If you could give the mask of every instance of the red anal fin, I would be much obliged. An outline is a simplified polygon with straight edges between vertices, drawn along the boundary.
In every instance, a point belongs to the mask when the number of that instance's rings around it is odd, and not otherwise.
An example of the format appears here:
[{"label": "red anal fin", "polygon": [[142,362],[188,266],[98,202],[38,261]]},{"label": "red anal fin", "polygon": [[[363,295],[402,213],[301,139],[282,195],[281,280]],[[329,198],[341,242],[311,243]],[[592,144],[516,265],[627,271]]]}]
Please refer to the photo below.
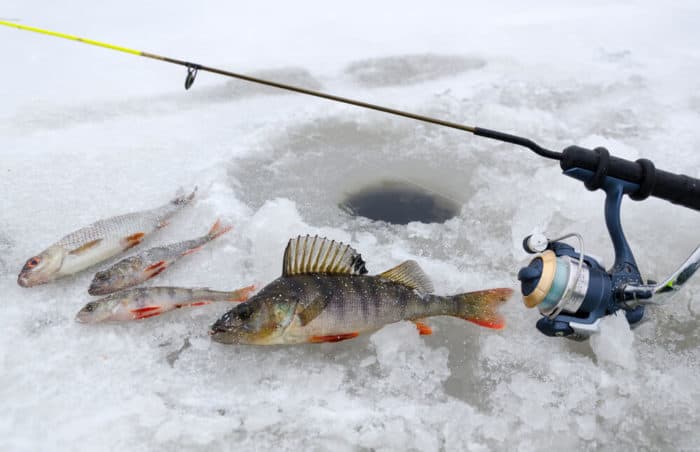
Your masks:
[{"label": "red anal fin", "polygon": [[463,319],[484,327],[492,329],[500,330],[505,328],[505,320],[501,317],[497,317],[492,319],[485,319],[463,318]]},{"label": "red anal fin", "polygon": [[137,245],[142,242],[144,235],[145,237],[145,233],[141,232],[137,232],[139,233],[135,233],[128,236],[124,239],[126,244],[126,249],[129,249]]},{"label": "red anal fin", "polygon": [[144,271],[148,276],[149,279],[154,277],[161,273],[167,268],[168,264],[164,261],[159,261],[147,267]]},{"label": "red anal fin", "polygon": [[135,319],[142,319],[159,315],[163,312],[162,311],[161,306],[147,306],[142,308],[132,309],[131,312]]},{"label": "red anal fin", "polygon": [[427,324],[421,321],[413,321],[413,322],[416,326],[420,335],[431,335],[433,332],[431,327]]},{"label": "red anal fin", "polygon": [[319,336],[311,336],[309,340],[310,343],[336,342],[338,342],[354,338],[359,336],[359,332],[350,332],[352,333],[347,333],[335,335]]},{"label": "red anal fin", "polygon": [[211,303],[212,302],[206,301],[200,301],[198,302],[190,303],[188,306],[194,307],[207,305]]},{"label": "red anal fin", "polygon": [[182,254],[184,256],[189,255],[195,253],[203,248],[203,246],[200,246],[189,249]]}]

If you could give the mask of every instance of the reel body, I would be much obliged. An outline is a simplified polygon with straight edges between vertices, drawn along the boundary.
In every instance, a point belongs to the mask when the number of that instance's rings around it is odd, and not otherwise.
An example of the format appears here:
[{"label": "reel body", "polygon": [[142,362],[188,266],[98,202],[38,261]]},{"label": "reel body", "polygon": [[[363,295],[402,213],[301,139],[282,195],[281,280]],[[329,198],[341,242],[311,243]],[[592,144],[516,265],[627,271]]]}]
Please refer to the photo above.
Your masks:
[{"label": "reel body", "polygon": [[[643,319],[645,306],[637,303],[629,303],[632,298],[625,287],[645,285],[629,245],[623,232],[620,220],[620,208],[623,195],[636,193],[639,189],[638,184],[607,176],[598,177],[598,186],[591,187],[598,173],[581,168],[570,168],[563,173],[584,182],[589,189],[601,188],[606,192],[605,211],[606,225],[615,250],[615,264],[608,271],[594,258],[584,254],[582,237],[577,234],[571,234],[552,241],[540,234],[529,236],[523,242],[524,250],[537,255],[518,274],[525,305],[531,308],[537,306],[543,316],[536,324],[537,329],[547,336],[562,336],[574,339],[584,339],[599,330],[600,319],[623,309],[630,325],[635,325]],[[562,240],[573,236],[579,239],[579,251]]]},{"label": "reel body", "polygon": [[[543,316],[536,324],[537,329],[547,336],[563,336],[575,339],[584,339],[598,331],[600,319],[617,311],[623,309],[630,325],[634,325],[641,321],[644,315],[644,305],[629,307],[617,300],[613,274],[609,273],[597,260],[590,256],[582,255],[571,246],[559,240],[547,241],[547,249],[533,258],[529,265],[520,270],[518,277],[521,281],[525,305],[529,307],[537,307]],[[533,250],[526,244],[526,250]]]}]

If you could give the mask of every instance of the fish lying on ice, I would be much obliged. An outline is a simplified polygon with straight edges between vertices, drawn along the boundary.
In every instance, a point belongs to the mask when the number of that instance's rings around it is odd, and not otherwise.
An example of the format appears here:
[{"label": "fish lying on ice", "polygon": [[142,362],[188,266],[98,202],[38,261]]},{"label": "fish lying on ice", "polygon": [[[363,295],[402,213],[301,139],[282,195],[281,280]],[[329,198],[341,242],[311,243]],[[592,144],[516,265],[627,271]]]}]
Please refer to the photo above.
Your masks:
[{"label": "fish lying on ice", "polygon": [[427,317],[444,315],[459,317],[488,328],[501,329],[506,323],[496,309],[512,295],[512,289],[500,288],[449,296],[432,295],[432,283],[415,262],[409,260],[394,268],[376,276],[368,276],[362,257],[347,245],[323,238],[306,236],[290,240],[285,251],[282,276],[269,284],[247,302],[237,306],[222,316],[211,328],[210,334],[213,340],[224,343],[261,345],[335,342],[356,337],[361,334],[375,331],[387,324],[404,320],[414,321],[422,334],[431,334],[430,328],[421,320]]},{"label": "fish lying on ice", "polygon": [[194,253],[211,241],[231,230],[232,226],[223,226],[218,220],[211,228],[207,234],[199,238],[149,249],[136,255],[125,258],[107,269],[96,273],[88,291],[92,295],[106,295],[124,289],[135,286],[159,274],[180,258],[186,255]]},{"label": "fish lying on ice", "polygon": [[168,219],[191,202],[196,192],[196,188],[190,195],[177,197],[167,204],[154,209],[122,215],[99,221],[69,234],[39,254],[27,260],[18,277],[18,284],[24,288],[46,283],[59,278],[79,272],[137,245],[149,234],[167,225]]},{"label": "fish lying on ice", "polygon": [[154,287],[129,289],[115,293],[98,300],[90,301],[77,313],[76,320],[82,323],[94,323],[106,321],[124,321],[142,319],[159,315],[169,311],[187,306],[199,306],[218,301],[241,302],[246,300],[255,287],[251,285],[237,290],[228,292],[216,291],[205,288]]}]

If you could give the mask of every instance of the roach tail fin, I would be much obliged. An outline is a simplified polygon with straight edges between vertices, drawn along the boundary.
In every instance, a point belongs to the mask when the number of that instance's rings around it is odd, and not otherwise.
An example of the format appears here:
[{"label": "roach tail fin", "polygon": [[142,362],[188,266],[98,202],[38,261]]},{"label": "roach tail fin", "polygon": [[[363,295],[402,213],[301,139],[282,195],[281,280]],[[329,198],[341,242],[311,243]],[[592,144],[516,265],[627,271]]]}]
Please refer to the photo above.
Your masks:
[{"label": "roach tail fin", "polygon": [[226,301],[238,302],[242,302],[246,301],[249,297],[256,289],[256,285],[252,285],[230,292],[230,297]]},{"label": "roach tail fin", "polygon": [[230,225],[223,226],[219,218],[210,229],[207,235],[209,240],[213,240],[222,235],[228,232],[232,229],[232,226]]},{"label": "roach tail fin", "polygon": [[179,206],[184,206],[190,203],[194,198],[197,192],[198,188],[199,187],[195,186],[192,192],[188,195],[179,195],[174,199],[170,202],[173,204]]},{"label": "roach tail fin", "polygon": [[498,288],[455,295],[448,298],[458,302],[458,312],[455,316],[459,317],[487,328],[496,329],[503,329],[505,326],[505,320],[498,311],[499,306],[509,299],[513,292],[511,288]]}]

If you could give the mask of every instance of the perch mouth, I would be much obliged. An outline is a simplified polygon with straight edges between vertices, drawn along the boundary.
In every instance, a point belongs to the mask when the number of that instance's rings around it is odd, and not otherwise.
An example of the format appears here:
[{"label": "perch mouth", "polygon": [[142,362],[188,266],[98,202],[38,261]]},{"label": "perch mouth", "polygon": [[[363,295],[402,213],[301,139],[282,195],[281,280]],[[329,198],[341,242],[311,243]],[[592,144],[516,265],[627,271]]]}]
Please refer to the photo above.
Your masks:
[{"label": "perch mouth", "polygon": [[382,181],[382,182],[363,188],[348,197],[339,204],[341,208],[352,215],[385,222],[392,224],[404,225],[416,221],[426,223],[442,223],[458,215],[459,207],[456,202],[448,198],[421,186],[399,181]]}]

